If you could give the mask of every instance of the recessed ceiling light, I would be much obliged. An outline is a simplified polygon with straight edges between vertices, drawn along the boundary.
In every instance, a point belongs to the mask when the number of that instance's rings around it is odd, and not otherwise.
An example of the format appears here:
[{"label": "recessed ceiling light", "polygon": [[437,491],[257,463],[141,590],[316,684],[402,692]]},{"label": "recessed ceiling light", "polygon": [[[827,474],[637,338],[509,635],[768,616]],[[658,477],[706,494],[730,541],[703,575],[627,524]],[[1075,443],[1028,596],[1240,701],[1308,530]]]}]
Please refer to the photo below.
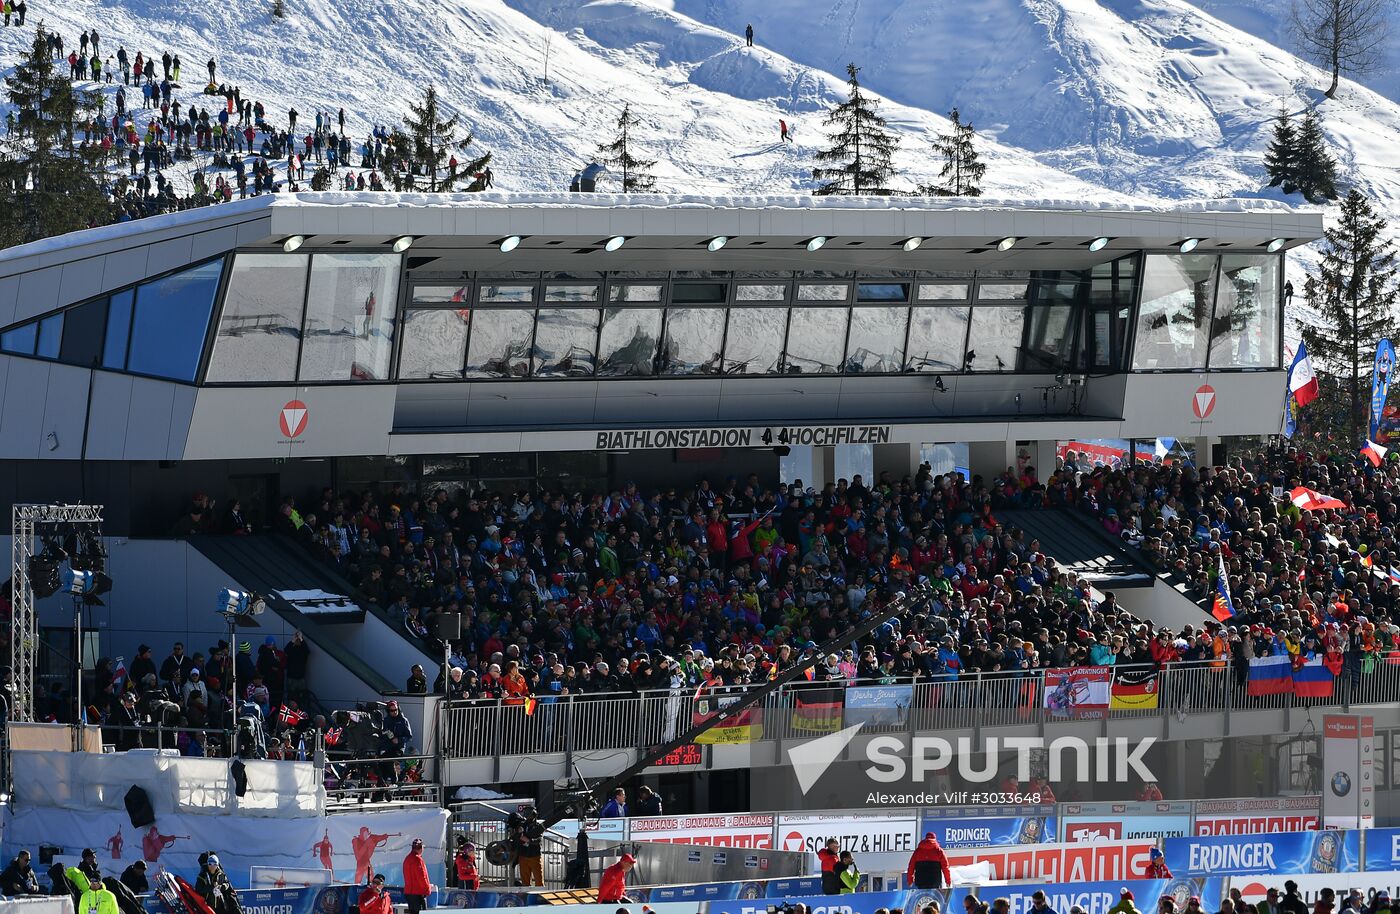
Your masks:
[{"label": "recessed ceiling light", "polygon": [[396,253],[401,253],[411,247],[415,240],[414,236],[407,235],[397,238],[392,245],[392,251]]},{"label": "recessed ceiling light", "polygon": [[515,250],[522,241],[522,237],[518,235],[513,235],[505,238],[500,242],[499,249],[501,253],[509,253]]},{"label": "recessed ceiling light", "polygon": [[299,249],[305,241],[304,235],[294,235],[284,240],[282,245],[284,252],[291,253]]},{"label": "recessed ceiling light", "polygon": [[924,239],[922,237],[914,236],[905,240],[902,245],[902,249],[906,252],[911,252],[918,249],[922,244]]},{"label": "recessed ceiling light", "polygon": [[828,239],[826,236],[817,236],[808,240],[805,244],[806,250],[810,252],[814,252],[818,250],[825,244]]},{"label": "recessed ceiling light", "polygon": [[1088,245],[1088,250],[1091,252],[1096,252],[1101,250],[1109,244],[1110,238],[1101,236],[1092,240]]},{"label": "recessed ceiling light", "polygon": [[728,237],[720,235],[710,239],[706,245],[709,252],[716,252],[722,249],[728,242]]},{"label": "recessed ceiling light", "polygon": [[613,252],[622,247],[627,240],[625,236],[613,236],[607,240],[604,246],[605,251],[609,252]]},{"label": "recessed ceiling light", "polygon": [[997,250],[1003,252],[1007,251],[1014,247],[1018,240],[1015,236],[1008,236],[997,242],[996,247]]},{"label": "recessed ceiling light", "polygon": [[1197,248],[1201,240],[1200,238],[1187,238],[1180,243],[1179,250],[1183,254],[1192,252]]},{"label": "recessed ceiling light", "polygon": [[1288,240],[1284,238],[1275,238],[1266,244],[1266,251],[1269,253],[1276,253],[1284,247]]}]

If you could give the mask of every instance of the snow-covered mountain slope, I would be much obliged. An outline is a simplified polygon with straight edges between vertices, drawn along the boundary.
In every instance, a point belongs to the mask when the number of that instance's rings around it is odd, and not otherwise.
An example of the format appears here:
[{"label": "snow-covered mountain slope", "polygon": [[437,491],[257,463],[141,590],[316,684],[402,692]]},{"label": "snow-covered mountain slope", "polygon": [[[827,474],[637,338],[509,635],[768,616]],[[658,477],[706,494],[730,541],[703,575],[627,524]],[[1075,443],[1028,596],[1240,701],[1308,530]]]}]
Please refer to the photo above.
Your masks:
[{"label": "snow-covered mountain slope", "polygon": [[[98,26],[104,57],[124,45],[130,54],[170,49],[182,55],[183,101],[197,100],[209,56],[218,60],[218,74],[267,106],[274,121],[285,122],[287,108],[295,104],[305,125],[316,108],[345,109],[353,138],[362,138],[372,123],[397,124],[425,84],[436,83],[446,104],[474,129],[481,147],[494,151],[497,186],[503,189],[561,189],[607,138],[625,102],[643,119],[638,152],[656,160],[660,189],[693,192],[762,192],[810,189],[812,154],[823,141],[819,116],[845,92],[841,80],[760,48],[747,49],[731,34],[634,4],[602,2],[576,5],[572,22],[544,4],[505,3],[500,0],[400,0],[379,8],[344,0],[287,0],[288,18],[271,19],[269,3],[213,4],[196,0],[68,0],[59,7],[33,0],[29,25],[42,19],[71,45],[79,31]],[[1130,197],[1062,173],[1027,154],[989,141],[984,147],[990,165],[986,191],[993,195],[1133,201]],[[939,114],[888,104],[886,112],[905,137],[899,158],[908,186],[931,179],[937,170],[928,143],[947,124]],[[0,29],[0,59],[10,64],[33,31]],[[778,118],[795,125],[795,143],[779,143]]]}]

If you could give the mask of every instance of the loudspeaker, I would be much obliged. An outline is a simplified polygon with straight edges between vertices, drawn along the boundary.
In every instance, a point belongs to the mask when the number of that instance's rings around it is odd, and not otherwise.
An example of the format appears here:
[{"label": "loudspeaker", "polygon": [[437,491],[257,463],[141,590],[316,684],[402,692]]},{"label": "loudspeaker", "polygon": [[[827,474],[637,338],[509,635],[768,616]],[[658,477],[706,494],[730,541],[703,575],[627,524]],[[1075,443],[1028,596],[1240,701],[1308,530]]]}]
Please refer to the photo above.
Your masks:
[{"label": "loudspeaker", "polygon": [[125,804],[131,824],[135,828],[143,828],[155,823],[155,814],[149,798],[145,790],[134,784],[126,793],[124,799]]},{"label": "loudspeaker", "polygon": [[234,784],[234,791],[236,796],[241,797],[245,796],[247,789],[247,782],[246,767],[241,759],[235,759],[230,766],[230,774]]},{"label": "loudspeaker", "polygon": [[438,619],[438,638],[445,641],[456,640],[462,638],[462,617],[460,613],[442,613]]}]

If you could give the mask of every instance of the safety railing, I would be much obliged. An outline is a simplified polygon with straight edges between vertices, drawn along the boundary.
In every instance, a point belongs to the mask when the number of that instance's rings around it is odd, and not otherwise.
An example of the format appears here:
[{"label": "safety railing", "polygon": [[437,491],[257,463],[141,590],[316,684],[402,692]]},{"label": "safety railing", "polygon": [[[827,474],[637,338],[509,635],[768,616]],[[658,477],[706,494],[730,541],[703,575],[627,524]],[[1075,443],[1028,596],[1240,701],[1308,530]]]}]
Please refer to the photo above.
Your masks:
[{"label": "safety railing", "polygon": [[[1017,673],[974,673],[948,678],[882,683],[793,683],[767,696],[748,721],[753,739],[803,739],[831,730],[837,717],[847,725],[860,721],[870,733],[993,728],[1042,724],[1070,718],[1119,719],[1313,707],[1342,707],[1400,702],[1400,664],[1381,659],[1363,664],[1349,659],[1332,682],[1331,695],[1312,697],[1295,694],[1249,695],[1247,667],[1228,660],[1169,664],[1157,671],[1150,689],[1135,700],[1090,707],[1071,699],[1047,701],[1047,677],[1054,692],[1061,684],[1061,671],[1034,670]],[[459,759],[570,753],[656,746],[671,740],[715,708],[717,699],[744,692],[742,686],[697,694],[693,689],[617,694],[589,694],[541,698],[529,714],[523,705],[488,699],[448,702],[441,706],[444,758]],[[1120,674],[1151,673],[1155,667],[1122,665],[1113,669]],[[879,696],[880,704],[864,707],[873,686],[888,690]],[[1068,690],[1082,696],[1093,689]]]},{"label": "safety railing", "polygon": [[441,803],[441,785],[431,779],[435,758],[426,754],[395,757],[328,759],[325,768],[325,781],[328,811],[343,811],[370,803],[381,809],[384,804]]}]

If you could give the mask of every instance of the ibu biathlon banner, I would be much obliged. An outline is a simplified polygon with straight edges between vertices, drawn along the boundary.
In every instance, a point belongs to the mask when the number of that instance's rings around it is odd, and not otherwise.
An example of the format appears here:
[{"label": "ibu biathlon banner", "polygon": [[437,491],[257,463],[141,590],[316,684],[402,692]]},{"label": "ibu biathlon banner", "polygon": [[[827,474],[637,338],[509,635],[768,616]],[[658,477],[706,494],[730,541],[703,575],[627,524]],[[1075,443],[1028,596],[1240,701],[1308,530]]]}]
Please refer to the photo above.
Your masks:
[{"label": "ibu biathlon banner", "polygon": [[431,881],[440,886],[444,884],[447,811],[439,808],[354,812],[318,818],[276,819],[224,815],[164,814],[151,826],[134,830],[126,813],[102,809],[87,811],[22,806],[8,817],[3,834],[3,853],[11,857],[21,849],[47,845],[60,846],[62,855],[78,855],[86,846],[95,849],[103,874],[118,875],[130,864],[145,859],[151,872],[169,871],[193,882],[199,873],[198,854],[214,851],[236,888],[249,886],[251,867],[329,870],[338,882],[365,883],[369,867],[384,873],[390,885],[402,882],[402,863],[414,838],[421,838]]},{"label": "ibu biathlon banner", "polygon": [[916,839],[920,839],[929,832],[933,832],[944,849],[987,847],[1005,845],[1028,845],[1054,842],[1057,836],[1055,810],[1053,806],[1035,807],[1006,807],[1004,815],[988,815],[985,809],[972,808],[964,809],[954,807],[935,811],[927,811],[922,815]]},{"label": "ibu biathlon banner", "polygon": [[1358,871],[1362,864],[1358,831],[1311,831],[1273,834],[1171,838],[1162,841],[1167,867],[1177,876],[1235,876],[1285,873],[1300,874],[1320,874]]}]

